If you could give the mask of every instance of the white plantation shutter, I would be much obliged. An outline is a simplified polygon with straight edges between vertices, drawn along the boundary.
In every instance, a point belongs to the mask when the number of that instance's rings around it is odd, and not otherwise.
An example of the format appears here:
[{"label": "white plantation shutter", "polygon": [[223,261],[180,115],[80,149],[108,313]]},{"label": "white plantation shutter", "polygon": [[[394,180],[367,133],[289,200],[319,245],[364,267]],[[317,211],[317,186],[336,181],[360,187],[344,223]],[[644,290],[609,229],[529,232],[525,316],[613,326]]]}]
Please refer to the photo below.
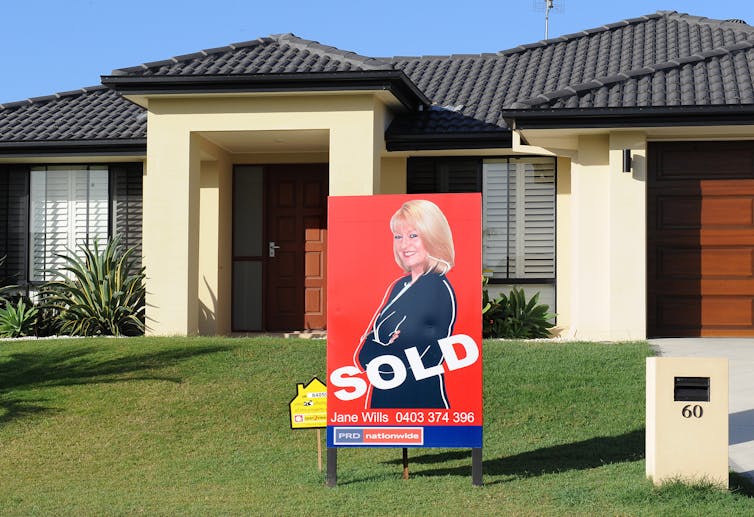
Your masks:
[{"label": "white plantation shutter", "polygon": [[515,182],[515,177],[509,174],[507,160],[496,161],[486,160],[483,165],[483,262],[485,269],[492,270],[494,277],[508,277],[508,268],[515,265],[510,262],[515,260],[514,252],[515,246],[515,236],[512,232],[510,222],[515,216],[515,198],[509,195],[512,190],[511,182]]},{"label": "white plantation shutter", "polygon": [[554,161],[549,158],[512,158],[508,159],[485,160],[483,164],[483,202],[484,206],[483,235],[484,241],[483,260],[484,268],[492,271],[494,278],[555,278],[555,178]]},{"label": "white plantation shutter", "polygon": [[29,223],[30,231],[30,258],[29,273],[30,279],[43,279],[44,277],[41,272],[44,268],[44,248],[46,244],[46,226],[45,222],[46,204],[46,173],[35,169],[30,172],[30,219]]},{"label": "white plantation shutter", "polygon": [[106,168],[99,169],[91,168],[87,171],[76,171],[74,175],[75,188],[74,203],[74,228],[73,237],[76,244],[70,248],[78,250],[79,246],[90,244],[96,240],[103,244],[107,241],[108,233],[108,172]]},{"label": "white plantation shutter", "polygon": [[55,257],[56,250],[64,249],[69,240],[69,204],[70,179],[68,174],[49,175],[45,167],[32,168],[30,180],[31,212],[31,253],[30,280],[47,280],[50,276],[46,269],[55,269],[63,263]]},{"label": "white plantation shutter", "polygon": [[527,163],[518,163],[519,174],[523,174],[525,185],[524,191],[523,230],[523,255],[524,261],[522,278],[555,278],[555,172],[552,159],[529,159]]},{"label": "white plantation shutter", "polygon": [[95,238],[104,243],[108,236],[108,171],[106,166],[75,168],[62,166],[32,167],[30,184],[31,204],[30,226],[31,232],[31,253],[30,280],[48,280],[53,276],[48,270],[56,270],[65,265],[65,261],[56,254],[67,254],[70,249],[81,255],[78,245],[92,243]]}]

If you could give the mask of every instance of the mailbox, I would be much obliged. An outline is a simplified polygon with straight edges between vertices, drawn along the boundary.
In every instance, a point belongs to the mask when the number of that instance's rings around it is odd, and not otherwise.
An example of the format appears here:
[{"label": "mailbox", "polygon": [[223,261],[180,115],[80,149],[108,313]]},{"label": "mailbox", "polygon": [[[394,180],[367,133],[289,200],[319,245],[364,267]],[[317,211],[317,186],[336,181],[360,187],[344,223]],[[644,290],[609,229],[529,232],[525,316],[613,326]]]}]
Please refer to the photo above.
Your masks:
[{"label": "mailbox", "polygon": [[646,360],[646,475],[656,484],[677,480],[692,482],[708,482],[724,488],[728,487],[728,361],[724,358],[653,357]]},{"label": "mailbox", "polygon": [[674,382],[674,401],[687,401],[710,402],[710,377],[675,377]]}]

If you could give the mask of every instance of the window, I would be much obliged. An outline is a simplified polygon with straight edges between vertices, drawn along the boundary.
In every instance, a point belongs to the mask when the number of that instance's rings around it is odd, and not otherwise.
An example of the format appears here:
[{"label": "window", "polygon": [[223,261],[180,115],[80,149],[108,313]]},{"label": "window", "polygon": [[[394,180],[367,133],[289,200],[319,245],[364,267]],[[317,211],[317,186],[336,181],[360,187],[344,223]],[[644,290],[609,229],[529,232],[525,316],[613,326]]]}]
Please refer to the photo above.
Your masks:
[{"label": "window", "polygon": [[484,268],[492,272],[493,278],[542,280],[555,278],[555,171],[553,158],[507,158],[492,160],[485,160],[483,164],[483,237],[484,247],[483,260]]},{"label": "window", "polygon": [[109,166],[110,196],[110,212],[111,216],[110,225],[111,233],[118,236],[122,245],[127,248],[135,247],[136,268],[141,268],[142,246],[142,226],[143,222],[142,215],[143,206],[142,199],[142,164],[115,164]]},{"label": "window", "polygon": [[508,157],[495,159],[443,158],[412,158],[408,160],[407,193],[457,192],[483,192],[483,266],[491,275],[491,283],[552,283],[555,277],[555,159],[547,157]]},{"label": "window", "polygon": [[106,242],[108,235],[108,170],[106,166],[74,168],[63,166],[46,166],[31,168],[30,186],[30,280],[35,281],[49,280],[53,275],[51,271],[58,270],[67,264],[60,255],[72,250],[78,253],[80,246],[90,244],[96,240]]},{"label": "window", "polygon": [[96,239],[104,243],[110,235],[118,235],[125,247],[137,246],[137,258],[141,253],[142,203],[142,165],[138,163],[101,165],[0,166],[0,229],[0,244],[7,259],[0,269],[0,276],[18,284],[48,280],[55,276],[50,272],[58,269],[66,263],[56,254],[67,253],[68,249],[76,251],[81,244],[90,244]]}]

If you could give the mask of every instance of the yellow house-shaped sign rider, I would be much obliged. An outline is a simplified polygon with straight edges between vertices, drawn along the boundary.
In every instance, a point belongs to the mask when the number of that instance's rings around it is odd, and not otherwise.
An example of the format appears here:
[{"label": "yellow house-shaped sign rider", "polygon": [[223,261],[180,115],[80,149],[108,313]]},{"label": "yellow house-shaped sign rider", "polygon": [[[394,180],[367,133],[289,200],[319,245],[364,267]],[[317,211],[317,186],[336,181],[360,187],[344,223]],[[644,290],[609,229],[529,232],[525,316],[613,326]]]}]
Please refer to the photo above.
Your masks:
[{"label": "yellow house-shaped sign rider", "polygon": [[305,387],[302,383],[297,383],[297,395],[289,402],[291,427],[293,429],[320,428],[326,427],[327,415],[327,389],[325,384],[315,376]]}]

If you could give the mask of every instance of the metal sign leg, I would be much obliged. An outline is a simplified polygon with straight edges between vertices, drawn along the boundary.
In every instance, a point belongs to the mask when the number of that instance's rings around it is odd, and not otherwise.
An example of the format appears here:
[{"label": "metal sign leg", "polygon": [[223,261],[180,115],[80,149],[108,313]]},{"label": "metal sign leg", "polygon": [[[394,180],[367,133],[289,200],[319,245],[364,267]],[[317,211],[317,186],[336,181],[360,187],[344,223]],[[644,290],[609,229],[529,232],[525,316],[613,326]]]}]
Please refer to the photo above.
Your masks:
[{"label": "metal sign leg", "polygon": [[326,486],[331,487],[335,487],[337,484],[337,448],[327,448],[326,457],[327,466],[326,481]]},{"label": "metal sign leg", "polygon": [[472,486],[483,486],[482,463],[482,448],[472,448]]}]

